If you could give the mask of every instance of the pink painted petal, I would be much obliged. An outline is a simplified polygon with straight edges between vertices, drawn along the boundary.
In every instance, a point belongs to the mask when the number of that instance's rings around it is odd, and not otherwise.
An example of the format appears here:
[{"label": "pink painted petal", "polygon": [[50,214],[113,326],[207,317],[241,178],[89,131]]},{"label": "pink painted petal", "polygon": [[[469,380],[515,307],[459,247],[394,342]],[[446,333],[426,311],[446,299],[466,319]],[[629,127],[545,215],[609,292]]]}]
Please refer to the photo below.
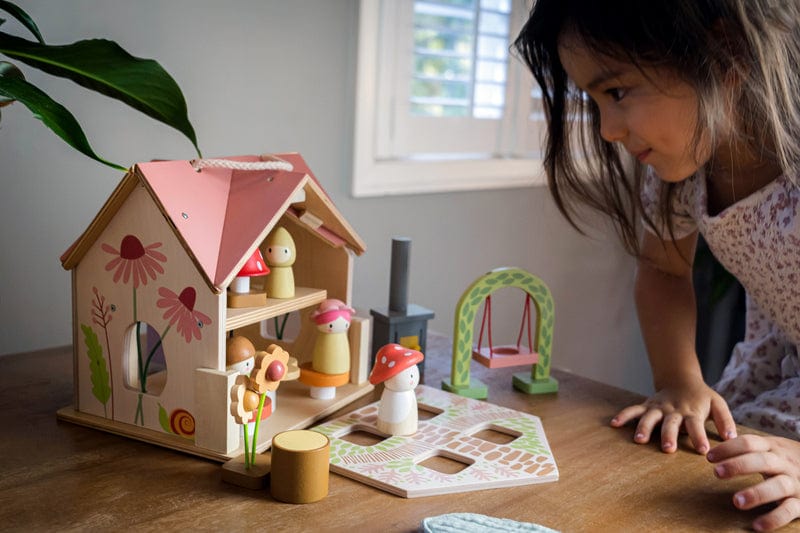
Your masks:
[{"label": "pink painted petal", "polygon": [[116,267],[121,261],[123,261],[121,257],[117,257],[107,263],[105,267],[105,271],[109,271]]},{"label": "pink painted petal", "polygon": [[134,274],[135,278],[141,281],[142,285],[147,285],[148,279],[146,273],[141,261],[134,261]]},{"label": "pink painted petal", "polygon": [[104,242],[101,246],[102,249],[107,252],[116,255],[120,255],[120,251],[105,243]]},{"label": "pink painted petal", "polygon": [[155,280],[157,276],[156,272],[152,265],[154,265],[158,268],[158,264],[151,259],[145,256],[141,258],[140,264],[142,268],[151,279]]},{"label": "pink painted petal", "polygon": [[180,311],[182,307],[179,303],[171,307],[164,313],[163,318],[169,321],[172,326],[180,316]]},{"label": "pink painted petal", "polygon": [[146,252],[148,256],[152,257],[152,258],[161,262],[167,262],[167,257],[163,253],[153,250],[152,249],[148,247]]},{"label": "pink painted petal", "polygon": [[[125,261],[124,265],[123,282],[127,284],[128,282],[131,278],[132,266],[131,261]],[[134,287],[138,287],[138,283],[134,282]]]},{"label": "pink painted petal", "polygon": [[211,318],[204,314],[198,311],[195,311],[195,318],[199,321],[206,325],[212,324],[211,323]]},{"label": "pink painted petal", "polygon": [[165,287],[159,287],[158,292],[162,297],[177,300],[177,294]]},{"label": "pink painted petal", "polygon": [[116,284],[120,279],[125,269],[125,263],[123,262],[118,265],[114,274],[113,280]]}]

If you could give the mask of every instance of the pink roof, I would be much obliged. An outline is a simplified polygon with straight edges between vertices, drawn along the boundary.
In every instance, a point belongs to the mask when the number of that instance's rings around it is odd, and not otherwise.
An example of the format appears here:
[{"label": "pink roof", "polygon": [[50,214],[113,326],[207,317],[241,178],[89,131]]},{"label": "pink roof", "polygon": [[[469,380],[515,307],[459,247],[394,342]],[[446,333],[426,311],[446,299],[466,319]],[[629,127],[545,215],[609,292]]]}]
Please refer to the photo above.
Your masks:
[{"label": "pink roof", "polygon": [[[320,196],[322,201],[329,209],[325,223],[316,231],[334,245],[348,245],[360,254],[365,249],[360,240],[335,209],[299,154],[278,154],[280,158],[289,161],[295,168],[291,171],[270,170],[248,171],[220,168],[204,168],[198,173],[188,161],[160,161],[136,164],[113,194],[86,232],[62,255],[62,264],[66,269],[74,268],[133,188],[125,181],[138,178],[151,194],[161,210],[170,220],[184,246],[212,288],[219,291],[226,286],[281,216],[288,208],[295,193],[306,185]],[[256,155],[226,158],[237,161],[260,161]]]}]

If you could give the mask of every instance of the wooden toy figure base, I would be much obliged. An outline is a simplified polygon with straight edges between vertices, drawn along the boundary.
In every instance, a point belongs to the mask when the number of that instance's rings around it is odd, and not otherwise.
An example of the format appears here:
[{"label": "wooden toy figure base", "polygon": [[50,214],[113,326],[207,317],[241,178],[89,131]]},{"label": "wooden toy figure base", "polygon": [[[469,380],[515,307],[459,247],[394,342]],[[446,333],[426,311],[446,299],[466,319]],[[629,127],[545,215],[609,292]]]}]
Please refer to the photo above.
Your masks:
[{"label": "wooden toy figure base", "polygon": [[222,480],[228,483],[250,489],[261,489],[267,487],[267,479],[271,469],[270,455],[258,454],[255,455],[255,462],[248,470],[245,466],[245,456],[242,454],[228,461],[222,465]]},{"label": "wooden toy figure base", "polygon": [[236,308],[259,307],[267,305],[267,295],[265,291],[252,290],[247,293],[236,293],[230,290],[227,295],[227,307],[232,308]]},{"label": "wooden toy figure base", "polygon": [[512,380],[514,388],[523,392],[530,394],[543,394],[557,392],[558,390],[558,381],[552,377],[541,379],[533,379],[530,373],[518,373],[514,375]]},{"label": "wooden toy figure base", "polygon": [[442,380],[441,385],[443,390],[469,398],[481,400],[484,400],[488,398],[488,388],[482,381],[471,377],[467,386],[455,386],[450,379]]}]

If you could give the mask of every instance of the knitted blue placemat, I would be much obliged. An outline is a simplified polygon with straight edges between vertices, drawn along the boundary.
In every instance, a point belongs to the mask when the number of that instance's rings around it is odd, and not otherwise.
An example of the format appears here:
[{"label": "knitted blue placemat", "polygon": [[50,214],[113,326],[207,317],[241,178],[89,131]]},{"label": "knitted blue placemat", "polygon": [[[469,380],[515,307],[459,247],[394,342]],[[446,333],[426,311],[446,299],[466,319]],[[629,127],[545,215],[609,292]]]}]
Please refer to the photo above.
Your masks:
[{"label": "knitted blue placemat", "polygon": [[558,533],[557,531],[537,524],[471,513],[451,513],[422,519],[421,530],[425,533],[497,533],[501,532],[520,533]]}]

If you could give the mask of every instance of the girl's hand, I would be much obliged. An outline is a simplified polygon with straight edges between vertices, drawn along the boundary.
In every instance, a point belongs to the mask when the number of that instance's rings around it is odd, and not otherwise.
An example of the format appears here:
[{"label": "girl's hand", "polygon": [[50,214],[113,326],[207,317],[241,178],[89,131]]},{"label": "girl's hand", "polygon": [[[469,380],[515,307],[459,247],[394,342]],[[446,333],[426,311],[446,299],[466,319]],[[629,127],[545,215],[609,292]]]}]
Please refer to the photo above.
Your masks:
[{"label": "girl's hand", "polygon": [[723,398],[700,379],[695,379],[665,387],[641,404],[627,407],[618,413],[611,421],[612,427],[620,427],[634,419],[640,419],[633,440],[638,443],[646,443],[650,441],[651,435],[656,425],[661,423],[661,447],[664,452],[669,453],[677,451],[678,432],[683,428],[688,434],[696,451],[704,455],[710,448],[705,429],[705,421],[711,416],[720,435],[726,440],[736,436],[736,426],[727,404]]},{"label": "girl's hand", "polygon": [[774,436],[744,435],[718,445],[707,454],[708,461],[715,463],[714,472],[718,478],[727,479],[742,475],[755,474],[762,474],[764,481],[737,492],[733,496],[734,505],[740,509],[747,510],[767,503],[776,503],[777,507],[765,514],[758,517],[753,523],[753,528],[757,531],[769,531],[787,524],[800,516],[800,442]]}]

